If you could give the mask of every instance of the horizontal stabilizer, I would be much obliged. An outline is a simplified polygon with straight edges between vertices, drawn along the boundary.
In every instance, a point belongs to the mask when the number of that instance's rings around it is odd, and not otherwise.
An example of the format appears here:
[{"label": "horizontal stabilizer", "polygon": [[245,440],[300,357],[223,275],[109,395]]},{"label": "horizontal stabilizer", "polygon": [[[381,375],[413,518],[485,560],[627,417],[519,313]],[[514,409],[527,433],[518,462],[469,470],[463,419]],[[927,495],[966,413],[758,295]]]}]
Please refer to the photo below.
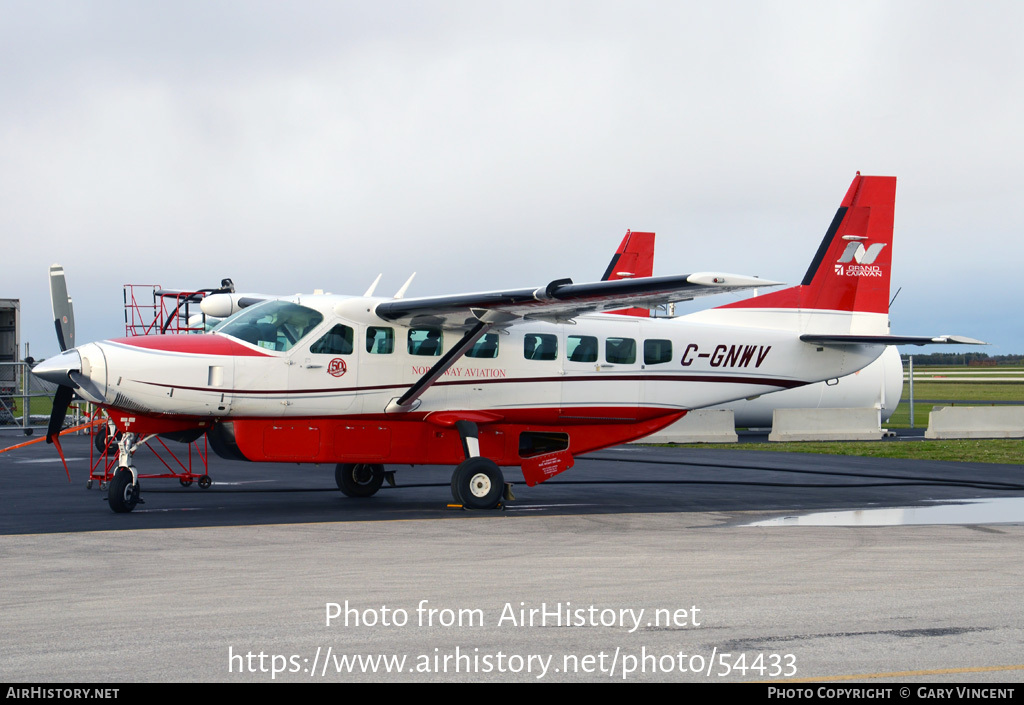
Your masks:
[{"label": "horizontal stabilizer", "polygon": [[829,345],[919,345],[944,344],[987,345],[985,342],[963,336],[950,335],[934,336],[865,335],[824,335],[806,334],[799,336],[801,340],[809,343]]}]

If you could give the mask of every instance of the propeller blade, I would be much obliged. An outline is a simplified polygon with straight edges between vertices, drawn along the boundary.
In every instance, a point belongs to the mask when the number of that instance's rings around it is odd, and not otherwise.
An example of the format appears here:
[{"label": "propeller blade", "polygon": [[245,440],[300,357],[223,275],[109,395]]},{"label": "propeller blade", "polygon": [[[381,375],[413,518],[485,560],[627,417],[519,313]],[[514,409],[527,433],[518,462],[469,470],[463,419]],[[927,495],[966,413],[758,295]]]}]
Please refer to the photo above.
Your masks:
[{"label": "propeller blade", "polygon": [[74,347],[75,332],[72,300],[68,295],[63,267],[57,263],[50,266],[50,288],[51,306],[58,342],[62,352]]},{"label": "propeller blade", "polygon": [[53,407],[49,421],[46,438],[47,443],[53,443],[55,437],[59,434],[62,429],[66,414],[73,397],[73,389],[69,386],[61,385],[57,387],[53,402]]}]

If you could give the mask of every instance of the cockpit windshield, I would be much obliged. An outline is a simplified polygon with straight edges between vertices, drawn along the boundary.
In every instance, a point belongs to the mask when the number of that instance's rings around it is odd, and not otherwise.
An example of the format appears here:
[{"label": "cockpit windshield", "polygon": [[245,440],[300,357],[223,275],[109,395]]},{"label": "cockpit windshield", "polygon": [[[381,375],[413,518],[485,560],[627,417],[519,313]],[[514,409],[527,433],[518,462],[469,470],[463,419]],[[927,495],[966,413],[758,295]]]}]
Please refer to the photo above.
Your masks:
[{"label": "cockpit windshield", "polygon": [[323,321],[323,315],[316,310],[286,301],[272,300],[247,308],[220,324],[215,331],[273,351],[288,351]]}]

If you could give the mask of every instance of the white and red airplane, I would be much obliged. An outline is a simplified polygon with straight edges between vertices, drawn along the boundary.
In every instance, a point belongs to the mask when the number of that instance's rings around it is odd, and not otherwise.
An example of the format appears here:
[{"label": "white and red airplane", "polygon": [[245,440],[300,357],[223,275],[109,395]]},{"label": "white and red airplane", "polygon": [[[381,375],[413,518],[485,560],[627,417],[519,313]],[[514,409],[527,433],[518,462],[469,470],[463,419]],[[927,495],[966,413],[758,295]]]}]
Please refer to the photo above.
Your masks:
[{"label": "white and red airplane", "polygon": [[[903,365],[898,349],[894,346],[887,346],[884,352],[872,363],[851,375],[746,399],[739,400],[711,408],[733,411],[735,426],[745,428],[772,427],[775,409],[875,408],[878,412],[880,425],[888,420],[899,404],[903,389]],[[626,232],[606,270],[603,278],[607,280],[653,276],[655,232]],[[617,313],[647,318],[651,315],[650,309],[632,308]]]},{"label": "white and red airplane", "polygon": [[712,273],[576,284],[564,279],[536,288],[416,298],[316,295],[274,299],[241,310],[208,334],[125,338],[80,345],[35,366],[35,374],[60,384],[47,439],[55,440],[73,392],[102,406],[123,435],[119,445],[119,468],[107,491],[114,512],[131,512],[139,498],[138,474],[131,463],[135,450],[155,434],[172,434],[185,441],[207,433],[216,453],[254,461],[337,464],[336,481],[348,496],[372,496],[385,480],[384,463],[453,465],[452,496],[469,508],[494,508],[508,492],[499,466],[519,466],[531,487],[572,466],[575,456],[639,438],[661,429],[694,409],[840,377],[869,365],[888,345],[978,341],[948,337],[889,336],[887,317],[896,178],[856,175],[800,285],[713,309],[714,321],[699,313],[676,319],[643,319],[600,312],[690,299],[700,295],[776,285],[758,278]]}]

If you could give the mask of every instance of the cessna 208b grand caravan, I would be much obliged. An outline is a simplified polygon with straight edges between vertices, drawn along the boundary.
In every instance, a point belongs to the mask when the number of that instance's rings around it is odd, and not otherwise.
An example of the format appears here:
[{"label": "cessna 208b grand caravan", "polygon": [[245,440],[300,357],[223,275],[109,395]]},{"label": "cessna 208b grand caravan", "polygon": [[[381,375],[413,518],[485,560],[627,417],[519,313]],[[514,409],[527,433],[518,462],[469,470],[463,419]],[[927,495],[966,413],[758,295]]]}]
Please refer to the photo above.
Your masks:
[{"label": "cessna 208b grand caravan", "polygon": [[55,441],[73,393],[104,407],[120,433],[119,468],[107,491],[114,512],[131,512],[140,497],[132,455],[155,433],[191,440],[206,432],[216,453],[250,461],[336,464],[338,486],[349,496],[372,496],[385,480],[384,463],[454,465],[451,487],[454,500],[470,508],[495,508],[508,493],[500,466],[520,466],[530,487],[572,467],[575,456],[646,436],[683,417],[689,410],[840,377],[869,365],[888,345],[971,341],[967,339],[891,336],[888,331],[888,302],[895,189],[894,177],[870,177],[856,175],[801,284],[718,308],[709,322],[697,314],[677,319],[642,319],[601,312],[691,299],[700,295],[776,285],[758,278],[710,273],[578,284],[562,279],[538,288],[415,298],[317,295],[268,300],[239,311],[209,334],[123,338],[77,346],[37,365],[33,372],[60,385],[47,438]]}]

